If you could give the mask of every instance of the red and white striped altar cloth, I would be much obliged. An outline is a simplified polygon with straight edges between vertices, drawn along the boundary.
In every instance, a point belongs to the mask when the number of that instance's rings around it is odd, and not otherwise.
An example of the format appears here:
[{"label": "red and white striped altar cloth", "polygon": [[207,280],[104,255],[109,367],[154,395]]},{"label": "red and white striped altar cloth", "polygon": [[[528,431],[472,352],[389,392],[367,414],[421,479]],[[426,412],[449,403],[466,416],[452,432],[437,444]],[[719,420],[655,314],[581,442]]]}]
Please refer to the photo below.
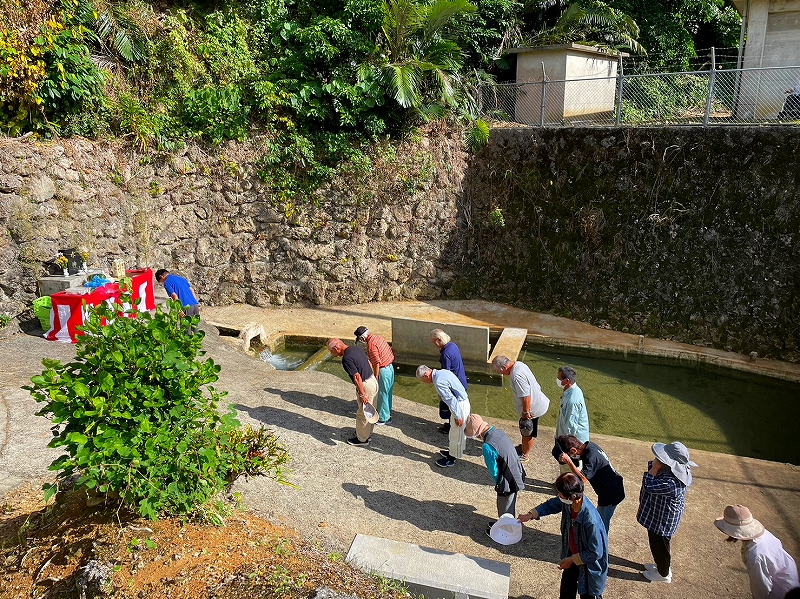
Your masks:
[{"label": "red and white striped altar cloth", "polygon": [[[115,303],[121,304],[119,298],[122,293],[117,283],[110,283],[85,294],[58,292],[51,295],[52,305],[50,316],[50,328],[44,335],[48,340],[75,343],[78,335],[83,334],[75,328],[81,326],[89,317],[87,308],[105,302],[110,306]],[[131,277],[131,294],[132,300],[141,299],[137,307],[139,311],[155,309],[154,278],[152,270],[148,268],[144,269],[126,271],[126,276]],[[131,305],[123,304],[123,310],[129,309]]]}]

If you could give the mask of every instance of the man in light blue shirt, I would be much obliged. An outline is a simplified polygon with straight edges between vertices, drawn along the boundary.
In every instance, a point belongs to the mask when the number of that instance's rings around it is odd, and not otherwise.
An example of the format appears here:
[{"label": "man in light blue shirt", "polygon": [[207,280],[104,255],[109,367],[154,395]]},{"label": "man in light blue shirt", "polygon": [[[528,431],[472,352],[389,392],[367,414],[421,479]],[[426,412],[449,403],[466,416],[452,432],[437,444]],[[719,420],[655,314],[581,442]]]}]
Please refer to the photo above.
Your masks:
[{"label": "man in light blue shirt", "polygon": [[450,418],[449,445],[447,450],[442,450],[443,457],[435,462],[438,467],[451,467],[455,464],[455,460],[463,457],[463,452],[466,441],[465,430],[465,423],[471,409],[469,400],[466,390],[455,374],[448,370],[434,370],[425,365],[420,365],[416,372],[417,378],[426,383],[434,385],[441,400],[447,404],[451,414]]},{"label": "man in light blue shirt", "polygon": [[582,390],[577,385],[577,374],[573,367],[563,366],[558,369],[557,380],[559,387],[564,390],[561,400],[556,430],[556,437],[564,435],[572,435],[584,443],[589,442],[589,426],[588,415]]}]

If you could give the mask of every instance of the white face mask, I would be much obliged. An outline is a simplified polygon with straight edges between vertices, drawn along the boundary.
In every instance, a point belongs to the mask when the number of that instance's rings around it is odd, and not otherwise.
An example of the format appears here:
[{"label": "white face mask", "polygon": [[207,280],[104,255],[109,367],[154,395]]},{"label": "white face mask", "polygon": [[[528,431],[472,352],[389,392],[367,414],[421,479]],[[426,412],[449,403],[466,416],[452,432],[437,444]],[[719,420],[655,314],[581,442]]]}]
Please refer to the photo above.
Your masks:
[{"label": "white face mask", "polygon": [[560,388],[565,389],[567,384],[569,383],[569,379],[558,379],[557,377],[557,383]]},{"label": "white face mask", "polygon": [[567,505],[571,505],[572,504],[572,500],[563,498],[564,497],[559,496],[559,499],[563,504]]}]

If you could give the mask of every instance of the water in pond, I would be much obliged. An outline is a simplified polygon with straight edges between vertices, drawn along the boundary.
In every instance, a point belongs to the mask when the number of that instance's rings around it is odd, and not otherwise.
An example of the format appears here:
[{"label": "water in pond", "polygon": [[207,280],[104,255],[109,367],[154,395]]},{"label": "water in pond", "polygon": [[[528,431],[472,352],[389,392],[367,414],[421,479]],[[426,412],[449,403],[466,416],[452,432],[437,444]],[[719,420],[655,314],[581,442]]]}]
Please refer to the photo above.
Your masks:
[{"label": "water in pond", "polygon": [[[551,403],[550,410],[540,421],[545,426],[555,427],[561,393],[555,381],[558,366],[570,364],[578,371],[578,383],[585,395],[592,432],[648,441],[681,441],[689,447],[796,464],[800,464],[800,447],[793,442],[800,422],[800,385],[766,378],[735,374],[736,378],[714,374],[703,369],[620,361],[595,357],[576,357],[561,353],[524,350],[520,358],[530,366]],[[481,384],[478,376],[469,375],[469,394],[473,411],[489,418],[516,420],[508,380],[505,376],[501,387],[497,382]],[[439,405],[434,387],[420,383],[413,377],[413,369],[403,368],[396,378],[395,395],[432,406]],[[318,370],[331,373],[349,381],[337,358],[320,364]],[[432,409],[431,420],[437,420],[438,414]]]}]

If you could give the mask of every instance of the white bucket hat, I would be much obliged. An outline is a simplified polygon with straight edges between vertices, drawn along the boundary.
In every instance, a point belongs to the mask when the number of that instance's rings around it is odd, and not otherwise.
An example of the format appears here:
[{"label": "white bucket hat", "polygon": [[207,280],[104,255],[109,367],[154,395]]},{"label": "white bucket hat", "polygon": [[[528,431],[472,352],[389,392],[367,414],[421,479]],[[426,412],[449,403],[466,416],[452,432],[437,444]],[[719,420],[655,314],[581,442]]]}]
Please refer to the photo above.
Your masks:
[{"label": "white bucket hat", "polygon": [[697,467],[697,464],[690,460],[689,452],[685,445],[679,442],[673,442],[668,444],[658,443],[653,444],[652,448],[653,454],[657,457],[659,461],[668,466],[671,470],[674,476],[688,487],[692,482],[691,467]]},{"label": "white bucket hat", "polygon": [[362,406],[362,409],[365,417],[368,423],[373,424],[377,423],[379,419],[379,416],[373,405],[365,402]]},{"label": "white bucket hat", "polygon": [[757,520],[752,515],[749,509],[742,505],[729,505],[725,508],[723,517],[716,519],[715,524],[722,532],[733,538],[741,540],[750,540],[761,536],[765,530],[764,526]]},{"label": "white bucket hat", "polygon": [[490,536],[493,541],[503,545],[510,545],[519,542],[522,537],[522,525],[513,514],[505,513],[498,520],[490,529]]}]

